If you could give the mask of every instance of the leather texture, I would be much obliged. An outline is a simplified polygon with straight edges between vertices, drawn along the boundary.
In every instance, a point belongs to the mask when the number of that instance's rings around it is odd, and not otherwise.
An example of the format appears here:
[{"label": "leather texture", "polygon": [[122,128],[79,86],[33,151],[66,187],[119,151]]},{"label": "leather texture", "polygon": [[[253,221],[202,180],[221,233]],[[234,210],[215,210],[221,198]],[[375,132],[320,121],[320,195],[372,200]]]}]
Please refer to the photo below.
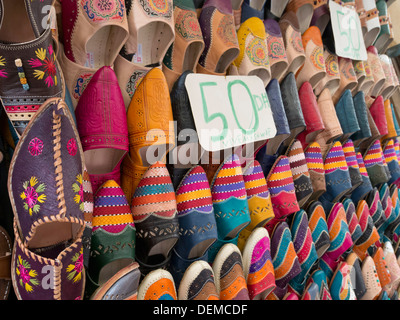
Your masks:
[{"label": "leather texture", "polygon": [[174,280],[170,272],[166,270],[158,269],[160,270],[155,270],[146,275],[141,282],[138,291],[138,295],[137,300],[178,300],[177,297],[176,286],[175,288]]},{"label": "leather texture", "polygon": [[343,93],[335,105],[336,113],[343,131],[342,141],[350,136],[354,133],[359,131],[360,129],[351,93],[351,91],[347,89]]},{"label": "leather texture", "polygon": [[354,144],[352,140],[350,139],[349,139],[343,143],[343,150],[348,168],[349,168],[349,172],[352,186],[352,188],[351,192],[355,189],[359,187],[363,182],[359,166],[357,160],[357,158]]},{"label": "leather texture", "polygon": [[339,87],[333,96],[333,100],[335,104],[336,104],[346,90],[353,91],[357,88],[358,83],[356,74],[354,69],[352,60],[348,58],[338,57],[338,61],[340,78]]},{"label": "leather texture", "polygon": [[361,267],[361,263],[362,263],[359,257],[353,252],[348,255],[346,259],[346,263],[348,264],[350,271],[350,280],[356,296],[357,300],[360,300],[365,294],[367,290],[366,286]]},{"label": "leather texture", "polygon": [[313,201],[307,209],[308,222],[318,259],[321,258],[330,246],[330,238],[326,218],[326,214],[321,202],[317,201]]},{"label": "leather texture", "polygon": [[384,183],[388,181],[390,177],[388,175],[386,171],[384,162],[384,158],[381,146],[379,140],[376,140],[369,148],[365,153],[363,157],[364,161],[372,186],[376,186],[379,184]]},{"label": "leather texture", "polygon": [[320,29],[321,33],[324,33],[326,26],[330,19],[330,14],[327,0],[323,0],[319,1],[313,1],[313,6],[314,10],[310,24],[312,26],[316,26]]},{"label": "leather texture", "polygon": [[329,291],[328,281],[327,277],[325,273],[322,269],[319,268],[311,273],[309,279],[308,277],[307,283],[315,283],[318,287],[318,291],[320,300],[328,301],[332,299],[331,295]]},{"label": "leather texture", "polygon": [[386,77],[384,71],[380,62],[379,56],[377,50],[374,46],[371,46],[367,47],[367,61],[371,69],[371,72],[373,76],[374,80],[374,86],[371,88],[370,95],[376,98],[381,91],[385,83],[386,79]]},{"label": "leather texture", "polygon": [[308,0],[297,1],[291,0],[288,4],[286,8],[287,11],[291,11],[295,12],[298,18],[300,26],[300,30],[302,34],[306,31],[309,26],[310,26],[313,15],[314,7],[312,2]]},{"label": "leather texture", "polygon": [[10,294],[12,286],[11,277],[11,259],[13,247],[13,243],[11,238],[8,232],[5,228],[0,226],[0,294],[1,300],[7,300]]},{"label": "leather texture", "polygon": [[353,243],[354,243],[360,238],[362,234],[362,230],[359,224],[358,217],[357,219],[356,212],[356,208],[354,203],[351,199],[347,198],[342,201],[346,214],[346,218],[349,229]]},{"label": "leather texture", "polygon": [[374,261],[371,256],[368,256],[363,260],[362,265],[362,272],[366,287],[366,292],[360,300],[376,300],[381,292],[382,291],[382,287],[377,273]]},{"label": "leather texture", "polygon": [[330,290],[333,300],[356,300],[356,296],[353,289],[350,279],[349,268],[348,264],[343,260],[338,266],[336,271],[331,281],[330,286]]},{"label": "leather texture", "polygon": [[326,75],[319,83],[315,88],[315,93],[318,97],[325,88],[329,88],[331,95],[333,96],[339,88],[340,84],[339,60],[337,55],[334,54],[329,51],[325,45],[324,48],[323,55],[324,55]]},{"label": "leather texture", "polygon": [[307,146],[304,150],[305,157],[312,185],[313,192],[309,200],[315,200],[319,198],[322,194],[326,192],[326,188],[325,173],[323,162],[323,158],[320,146],[317,142],[313,142]]},{"label": "leather texture", "polygon": [[369,126],[367,110],[365,109],[367,108],[365,100],[365,95],[363,91],[358,91],[353,97],[353,103],[358,122],[360,130],[356,132],[349,137],[357,144],[359,144],[372,136],[371,130]]}]

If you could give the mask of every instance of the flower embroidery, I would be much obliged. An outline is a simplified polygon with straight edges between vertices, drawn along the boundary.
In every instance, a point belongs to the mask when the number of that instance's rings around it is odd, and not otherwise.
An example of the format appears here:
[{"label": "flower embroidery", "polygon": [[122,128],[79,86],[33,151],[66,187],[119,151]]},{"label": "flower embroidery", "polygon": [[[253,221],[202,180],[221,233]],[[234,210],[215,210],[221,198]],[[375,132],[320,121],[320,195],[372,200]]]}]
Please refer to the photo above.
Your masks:
[{"label": "flower embroidery", "polygon": [[234,45],[232,46],[238,45],[238,42],[234,24],[234,21],[232,17],[228,15],[225,15],[221,20],[219,24],[217,29],[217,33],[220,38],[225,44],[229,46]]},{"label": "flower embroidery", "polygon": [[35,189],[35,187],[38,183],[37,177],[31,177],[29,181],[25,181],[23,184],[24,191],[19,195],[24,202],[24,209],[28,211],[31,216],[33,212],[34,213],[38,213],[40,209],[40,205],[46,200],[46,195],[42,193],[45,191],[46,187],[44,183],[39,184]]},{"label": "flower embroidery", "polygon": [[42,140],[36,137],[32,139],[31,139],[30,143],[29,141],[28,149],[32,156],[37,156],[41,154],[43,150],[43,145],[44,147]]},{"label": "flower embroidery", "polygon": [[[8,74],[4,69],[0,69],[0,77],[7,78]],[[0,66],[3,67],[6,65],[6,61],[4,57],[2,56],[0,56]]]},{"label": "flower embroidery", "polygon": [[113,1],[107,0],[81,0],[81,5],[87,16],[91,20],[95,22],[98,21],[121,20],[124,18],[125,5],[122,0]]},{"label": "flower embroidery", "polygon": [[126,87],[126,91],[130,97],[131,98],[132,98],[135,91],[142,80],[147,73],[148,72],[144,70],[142,71],[134,71],[129,80]]},{"label": "flower embroidery", "polygon": [[302,41],[300,32],[293,30],[291,35],[290,37],[290,41],[294,49],[298,52],[304,54],[304,49]]},{"label": "flower embroidery", "polygon": [[37,58],[33,58],[29,60],[29,63],[32,68],[34,68],[34,77],[39,80],[44,80],[47,86],[48,87],[57,86],[57,70],[55,62],[56,56],[52,46],[50,44],[47,49],[48,50],[41,48],[36,50],[35,53]]},{"label": "flower embroidery", "polygon": [[175,19],[175,28],[178,33],[185,39],[191,40],[196,39],[202,39],[202,35],[199,23],[197,17],[195,13],[190,11],[180,11],[176,18]]},{"label": "flower embroidery", "polygon": [[338,63],[334,55],[329,55],[326,60],[325,62],[326,64],[326,71],[329,76],[337,76],[339,73]]},{"label": "flower embroidery", "polygon": [[73,93],[72,92],[73,97],[77,100],[79,100],[80,97],[87,85],[90,81],[93,75],[93,73],[89,73],[85,74],[82,74],[76,81],[76,82]]},{"label": "flower embroidery", "polygon": [[168,0],[139,0],[139,3],[142,7],[145,13],[150,16],[158,16],[163,17],[168,19],[172,17],[172,2]]},{"label": "flower embroidery", "polygon": [[16,270],[16,273],[19,278],[19,284],[23,287],[24,287],[26,291],[30,293],[33,292],[33,286],[38,286],[40,281],[36,278],[38,274],[35,270],[33,270],[28,262],[22,259],[20,255],[18,255]]},{"label": "flower embroidery", "polygon": [[269,65],[269,59],[266,46],[264,41],[260,39],[256,38],[254,38],[249,44],[246,48],[246,53],[251,61],[252,61],[254,65],[268,67]]},{"label": "flower embroidery", "polygon": [[82,212],[84,211],[83,194],[84,194],[83,187],[83,179],[82,174],[78,174],[76,178],[76,182],[72,185],[72,188],[75,193],[74,200],[76,204],[79,204],[79,207]]},{"label": "flower embroidery", "polygon": [[75,156],[77,152],[77,147],[76,140],[73,138],[72,138],[68,141],[67,146],[68,153],[72,156]]},{"label": "flower embroidery", "polygon": [[273,60],[274,59],[286,59],[286,53],[283,42],[278,37],[268,36],[269,54],[269,58]]},{"label": "flower embroidery", "polygon": [[74,283],[80,281],[82,277],[83,265],[83,248],[81,248],[80,252],[75,254],[71,259],[72,263],[67,266],[66,270],[69,274],[67,276],[68,280],[73,280]]},{"label": "flower embroidery", "polygon": [[323,55],[323,51],[321,47],[317,46],[313,51],[311,55],[311,60],[314,66],[319,69],[324,69],[325,71],[325,61]]}]

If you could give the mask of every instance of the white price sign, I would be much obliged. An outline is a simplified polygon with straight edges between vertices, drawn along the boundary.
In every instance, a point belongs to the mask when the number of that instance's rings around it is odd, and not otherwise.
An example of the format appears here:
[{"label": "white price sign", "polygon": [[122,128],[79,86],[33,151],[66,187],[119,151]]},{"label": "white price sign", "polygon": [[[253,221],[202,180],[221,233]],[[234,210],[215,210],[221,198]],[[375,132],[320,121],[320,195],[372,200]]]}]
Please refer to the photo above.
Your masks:
[{"label": "white price sign", "polygon": [[341,57],[348,58],[355,60],[367,60],[367,55],[360,20],[357,12],[353,9],[344,7],[331,0],[329,2],[330,14],[331,20],[335,43],[336,54]]},{"label": "white price sign", "polygon": [[263,82],[258,76],[228,76],[226,77],[202,74],[189,74],[186,79],[185,84],[188,94],[200,144],[207,151],[212,152],[272,138],[276,135],[276,129],[270,105]]}]

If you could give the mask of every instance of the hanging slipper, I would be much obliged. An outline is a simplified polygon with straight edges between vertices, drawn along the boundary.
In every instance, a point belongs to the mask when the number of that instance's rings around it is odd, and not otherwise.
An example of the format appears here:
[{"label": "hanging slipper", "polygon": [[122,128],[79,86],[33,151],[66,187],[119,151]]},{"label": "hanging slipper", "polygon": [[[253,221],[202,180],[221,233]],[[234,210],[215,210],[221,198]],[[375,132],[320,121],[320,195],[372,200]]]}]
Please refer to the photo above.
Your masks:
[{"label": "hanging slipper", "polygon": [[324,46],[323,56],[324,55],[326,75],[318,84],[315,88],[315,92],[316,96],[319,96],[325,88],[329,88],[330,94],[333,96],[339,88],[341,79],[339,69],[339,61],[338,56],[330,52],[326,46]]},{"label": "hanging slipper", "polygon": [[322,257],[329,247],[330,245],[330,238],[327,224],[325,211],[322,205],[319,201],[313,201],[307,209],[308,221],[309,226],[317,254],[318,260]]},{"label": "hanging slipper", "polygon": [[13,247],[12,239],[8,233],[4,228],[0,226],[0,236],[1,234],[0,241],[0,300],[8,300],[8,298],[12,289],[11,274],[11,259]]},{"label": "hanging slipper", "polygon": [[[39,299],[46,300],[63,300],[82,299],[85,286],[85,275],[83,265],[83,254],[82,235],[85,227],[82,182],[82,176],[84,168],[83,152],[78,133],[71,115],[66,104],[60,99],[55,98],[47,101],[34,116],[24,132],[14,152],[10,166],[8,185],[9,195],[14,214],[14,234],[15,238],[11,266],[11,274],[15,293],[18,299],[23,300]],[[53,274],[52,278],[58,280],[48,286],[41,286],[49,272]],[[69,147],[73,141],[74,148]],[[29,277],[24,276],[29,272]],[[26,166],[27,161],[31,164]],[[48,272],[43,273],[46,268]]]},{"label": "hanging slipper", "polygon": [[305,157],[307,163],[308,171],[309,172],[312,185],[313,192],[309,199],[311,204],[311,200],[317,200],[322,194],[326,192],[326,188],[325,173],[323,162],[323,158],[320,146],[317,142],[313,142],[306,147],[304,151]]}]

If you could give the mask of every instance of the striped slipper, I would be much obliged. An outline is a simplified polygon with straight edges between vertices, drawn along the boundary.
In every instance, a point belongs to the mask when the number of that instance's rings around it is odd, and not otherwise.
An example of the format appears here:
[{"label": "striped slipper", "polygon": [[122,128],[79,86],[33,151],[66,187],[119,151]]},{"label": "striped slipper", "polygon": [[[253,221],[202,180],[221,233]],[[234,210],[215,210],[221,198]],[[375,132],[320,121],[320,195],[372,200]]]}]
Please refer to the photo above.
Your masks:
[{"label": "striped slipper", "polygon": [[330,283],[330,287],[329,287],[333,300],[356,300],[356,296],[351,283],[349,265],[344,261],[342,261],[337,268]]},{"label": "striped slipper", "polygon": [[365,197],[373,188],[367,171],[364,162],[363,158],[360,152],[356,152],[356,157],[358,164],[363,183],[357,188],[352,192],[350,196],[354,203],[358,203],[358,201]]},{"label": "striped slipper", "polygon": [[300,210],[293,215],[292,222],[290,226],[294,248],[298,257],[299,262],[301,266],[301,272],[295,277],[290,281],[290,287],[301,297],[305,292],[306,281],[313,266],[317,262],[318,258],[314,242],[313,241],[308,219],[306,212],[304,210]]},{"label": "striped slipper", "polygon": [[389,186],[391,183],[398,184],[400,180],[400,167],[398,158],[396,152],[393,139],[390,139],[385,145],[383,148],[383,154],[391,175],[391,177],[388,181]]},{"label": "striped slipper", "polygon": [[377,188],[374,188],[368,195],[365,199],[368,205],[369,211],[370,216],[372,217],[373,223],[377,230],[379,230],[385,221],[386,217],[384,213],[382,203],[381,201],[379,192]]},{"label": "striped slipper", "polygon": [[310,274],[307,281],[307,285],[311,283],[315,283],[318,287],[319,294],[320,300],[332,300],[332,298],[329,289],[328,283],[328,279],[325,273],[322,269],[318,268]]},{"label": "striped slipper", "polygon": [[322,194],[326,192],[326,188],[325,173],[322,152],[320,146],[317,142],[312,142],[305,148],[304,152],[306,161],[312,185],[313,192],[309,199],[310,200],[317,200]]},{"label": "striped slipper", "polygon": [[364,161],[372,186],[376,186],[389,180],[385,167],[384,162],[384,158],[381,146],[379,140],[376,140],[366,151],[363,157]]},{"label": "striped slipper", "polygon": [[363,181],[362,178],[357,160],[354,144],[352,140],[350,139],[349,139],[343,143],[343,150],[348,167],[351,180],[352,188],[350,193],[362,184]]},{"label": "striped slipper", "polygon": [[144,277],[140,284],[138,292],[138,300],[178,300],[176,290],[175,284],[171,274],[166,270],[161,269],[157,269],[152,271]]},{"label": "striped slipper", "polygon": [[243,250],[243,266],[244,274],[247,284],[250,300],[258,300],[269,295],[276,287],[274,272],[270,250],[270,239],[268,231],[264,228],[260,227],[254,230],[249,237]]},{"label": "striped slipper", "polygon": [[354,202],[350,199],[345,199],[342,203],[344,207],[346,214],[346,218],[353,243],[354,243],[359,239],[362,234],[362,232],[356,213],[356,208]]},{"label": "striped slipper", "polygon": [[257,160],[254,160],[247,165],[244,169],[243,176],[246,190],[251,222],[240,232],[238,240],[238,247],[242,252],[247,239],[255,228],[262,227],[274,217],[274,213],[272,207],[271,196],[269,192],[265,178],[261,167]]},{"label": "striped slipper", "polygon": [[251,220],[248,206],[247,195],[241,165],[238,156],[235,155],[227,157],[217,170],[211,183],[211,192],[219,239],[233,239],[249,224]]},{"label": "striped slipper", "polygon": [[330,238],[327,224],[325,211],[321,203],[317,201],[313,201],[307,209],[308,218],[308,222],[312,237],[315,247],[317,254],[318,259],[322,257],[325,252],[326,252],[330,245]]},{"label": "striped slipper", "polygon": [[289,146],[286,155],[289,159],[290,168],[292,173],[296,196],[299,206],[302,207],[308,201],[311,196],[313,192],[312,183],[307,164],[305,157],[304,151],[301,142],[298,140],[294,140]]},{"label": "striped slipper", "polygon": [[148,168],[142,177],[134,193],[132,200],[131,208],[137,232],[136,235],[136,259],[139,263],[142,274],[145,275],[153,270],[166,267],[170,258],[170,253],[179,238],[179,225],[177,215],[177,208],[175,192],[166,165],[160,162],[157,162]]}]

